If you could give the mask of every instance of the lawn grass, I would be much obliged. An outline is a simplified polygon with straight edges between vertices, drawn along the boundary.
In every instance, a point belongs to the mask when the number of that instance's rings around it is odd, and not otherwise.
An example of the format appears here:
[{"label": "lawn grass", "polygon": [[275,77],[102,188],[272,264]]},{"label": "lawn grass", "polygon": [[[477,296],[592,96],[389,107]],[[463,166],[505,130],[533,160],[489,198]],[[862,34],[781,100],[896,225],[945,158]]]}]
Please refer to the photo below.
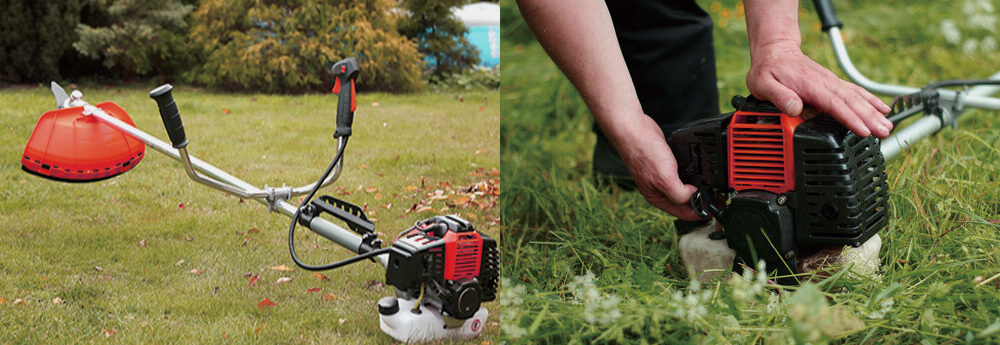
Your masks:
[{"label": "lawn grass", "polygon": [[[501,211],[503,272],[505,283],[500,304],[506,305],[503,324],[511,343],[857,343],[886,344],[943,343],[995,343],[1000,340],[1000,166],[1000,123],[995,112],[972,111],[959,121],[957,130],[946,129],[892,161],[888,165],[891,222],[882,232],[881,275],[875,279],[856,279],[843,274],[797,287],[775,287],[756,277],[703,285],[691,283],[681,263],[671,216],[648,205],[638,193],[603,187],[592,178],[590,156],[594,141],[590,114],[570,83],[558,71],[528,32],[512,1],[502,1],[505,56],[502,77],[501,161],[507,186]],[[990,11],[978,2],[836,1],[849,51],[859,69],[875,81],[917,86],[941,79],[983,78],[1000,69],[1000,54],[988,39],[998,27],[988,28],[965,16],[963,6],[995,19],[1000,4],[992,0]],[[729,97],[746,94],[745,74],[750,65],[744,25],[736,1],[698,1],[716,20],[715,36],[722,110],[729,109]],[[800,16],[804,52],[840,75],[827,39],[821,31],[810,2],[804,2]],[[950,18],[962,32],[959,43],[948,42],[939,28]]]},{"label": "lawn grass", "polygon": [[[0,139],[0,244],[0,343],[187,343],[386,344],[396,342],[380,331],[375,304],[379,298],[393,295],[392,287],[382,286],[385,270],[368,261],[327,272],[325,281],[302,269],[286,272],[270,269],[281,264],[295,268],[287,251],[288,217],[268,213],[263,205],[223,194],[189,181],[177,162],[151,149],[135,169],[112,179],[87,184],[54,182],[21,172],[19,158],[39,116],[55,104],[47,86],[0,89],[2,132]],[[473,91],[397,95],[376,93],[360,94],[352,139],[345,155],[345,171],[338,182],[324,191],[366,207],[380,237],[387,241],[419,220],[438,214],[460,213],[480,230],[496,237],[497,208],[453,207],[443,211],[444,201],[435,201],[427,213],[404,212],[428,194],[440,190],[450,197],[460,188],[489,179],[500,180],[490,172],[499,168],[499,109],[497,92]],[[257,186],[303,185],[315,181],[334,155],[335,96],[330,94],[291,96],[215,93],[180,85],[173,91],[186,129],[191,154]],[[84,98],[93,103],[111,99],[128,111],[137,127],[165,141],[167,137],[154,103],[147,94],[155,85],[103,86],[80,85]],[[300,258],[315,265],[352,256],[350,252],[299,227],[297,247]],[[479,342],[498,338],[497,322],[488,322]],[[257,308],[265,297],[277,304],[271,308]],[[293,278],[291,283],[276,284],[279,277]],[[248,276],[260,276],[252,287]],[[483,305],[496,312],[496,302]]]}]

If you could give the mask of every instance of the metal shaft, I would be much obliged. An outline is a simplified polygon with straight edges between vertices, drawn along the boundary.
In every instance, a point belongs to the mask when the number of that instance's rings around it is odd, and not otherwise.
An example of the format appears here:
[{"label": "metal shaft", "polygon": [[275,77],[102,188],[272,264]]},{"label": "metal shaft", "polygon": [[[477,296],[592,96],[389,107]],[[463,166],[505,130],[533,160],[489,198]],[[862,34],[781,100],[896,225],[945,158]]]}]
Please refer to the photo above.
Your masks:
[{"label": "metal shaft", "polygon": [[[169,144],[118,119],[109,115],[98,108],[94,107],[90,115],[107,124],[135,138],[150,147],[183,164],[186,171],[191,178],[199,183],[268,205],[266,198],[268,193],[214,166],[188,154],[186,149],[176,150]],[[361,237],[350,231],[319,217],[314,217],[308,228],[326,238],[358,254],[361,244]],[[291,217],[295,214],[297,207],[283,200],[274,200],[274,209],[286,216]],[[339,177],[342,165],[339,163],[328,179],[324,181],[323,186],[331,183]],[[382,266],[388,266],[388,254],[384,254],[377,257]],[[299,191],[306,189],[301,194],[307,193],[315,184],[294,188]],[[196,171],[211,177],[219,181],[213,181],[198,177]],[[338,140],[338,148],[344,143]]]}]

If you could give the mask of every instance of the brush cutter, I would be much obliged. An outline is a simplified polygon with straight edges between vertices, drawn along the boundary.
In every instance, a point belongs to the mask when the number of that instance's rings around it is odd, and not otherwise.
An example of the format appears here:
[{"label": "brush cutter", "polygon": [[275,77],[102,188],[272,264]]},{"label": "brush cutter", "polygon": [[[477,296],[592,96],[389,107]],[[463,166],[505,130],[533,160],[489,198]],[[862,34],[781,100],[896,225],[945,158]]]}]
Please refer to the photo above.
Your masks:
[{"label": "brush cutter", "polygon": [[[780,283],[797,284],[799,274],[836,264],[853,265],[853,271],[862,276],[875,275],[881,241],[878,232],[888,224],[888,189],[884,161],[896,156],[917,141],[937,133],[946,125],[954,127],[959,116],[969,108],[1000,110],[1000,99],[987,97],[1000,89],[1000,71],[986,80],[956,80],[937,82],[918,88],[875,83],[862,75],[851,62],[839,30],[841,25],[829,0],[813,0],[824,30],[828,33],[840,66],[851,80],[874,93],[895,96],[889,118],[896,126],[893,134],[881,141],[873,137],[860,138],[827,115],[808,111],[798,118],[781,113],[772,103],[736,96],[732,102],[735,112],[697,121],[673,132],[667,140],[678,162],[680,180],[698,188],[691,199],[691,205],[703,217],[715,219],[718,225],[676,222],[682,235],[679,245],[687,269],[701,280],[708,280],[731,267],[738,272],[761,261]],[[918,119],[901,128],[901,121],[920,115]],[[961,86],[959,91],[945,88]]]},{"label": "brush cutter", "polygon": [[[377,303],[381,330],[402,342],[472,338],[481,333],[489,312],[480,304],[495,299],[499,273],[499,257],[496,241],[475,229],[470,223],[455,215],[439,216],[418,222],[411,228],[400,233],[387,249],[374,233],[374,226],[361,207],[331,196],[313,198],[319,189],[336,181],[342,172],[343,154],[351,135],[356,102],[355,81],[359,73],[357,61],[352,57],[334,64],[335,84],[333,91],[338,97],[334,138],[338,139],[335,157],[318,182],[300,187],[256,187],[190,155],[187,150],[188,142],[177,106],[172,97],[172,85],[166,84],[151,90],[150,95],[156,102],[171,143],[166,143],[136,128],[125,111],[112,102],[91,105],[82,100],[82,94],[76,90],[68,97],[63,89],[53,82],[52,87],[59,108],[42,115],[26,147],[22,160],[23,169],[36,175],[61,181],[88,182],[109,178],[135,167],[144,155],[146,145],[180,162],[189,178],[201,184],[246,199],[256,200],[274,211],[292,218],[289,229],[289,250],[294,262],[307,270],[326,270],[369,259],[386,267],[386,283],[396,288],[396,297],[385,297]],[[327,265],[309,265],[299,260],[294,248],[294,233],[296,225],[301,225],[359,255]],[[295,206],[288,202],[293,196],[307,195],[301,205]],[[345,223],[347,228],[334,224],[330,218]]]}]

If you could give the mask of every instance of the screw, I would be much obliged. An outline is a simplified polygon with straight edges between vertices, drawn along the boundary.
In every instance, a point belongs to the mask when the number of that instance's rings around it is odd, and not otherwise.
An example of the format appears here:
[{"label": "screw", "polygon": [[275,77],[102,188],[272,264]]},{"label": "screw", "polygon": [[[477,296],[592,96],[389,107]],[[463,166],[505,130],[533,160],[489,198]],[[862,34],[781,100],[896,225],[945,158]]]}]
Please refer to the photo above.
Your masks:
[{"label": "screw", "polygon": [[795,254],[794,250],[790,250],[784,254],[784,258],[787,259],[792,259],[795,255]]},{"label": "screw", "polygon": [[785,205],[787,201],[787,196],[783,194],[777,197],[777,203],[780,205]]}]

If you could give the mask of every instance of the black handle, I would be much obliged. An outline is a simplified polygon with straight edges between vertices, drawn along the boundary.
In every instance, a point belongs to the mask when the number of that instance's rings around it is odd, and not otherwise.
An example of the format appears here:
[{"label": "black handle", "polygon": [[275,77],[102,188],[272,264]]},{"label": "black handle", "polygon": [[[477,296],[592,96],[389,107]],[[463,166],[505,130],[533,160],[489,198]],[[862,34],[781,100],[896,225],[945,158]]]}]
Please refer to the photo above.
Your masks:
[{"label": "black handle", "polygon": [[354,118],[354,112],[357,106],[355,87],[355,81],[359,73],[359,66],[357,60],[352,57],[340,61],[333,65],[332,70],[335,76],[335,84],[333,92],[338,94],[337,112],[336,115],[337,128],[334,135],[335,138],[351,135],[351,128]]},{"label": "black handle", "polygon": [[157,102],[160,114],[170,139],[175,149],[186,147],[188,143],[179,112],[171,93],[173,87],[169,84],[164,84],[151,91],[149,95]]},{"label": "black handle", "polygon": [[813,0],[814,5],[822,25],[822,30],[825,32],[834,27],[842,28],[843,24],[838,18],[836,14],[831,0]]}]

